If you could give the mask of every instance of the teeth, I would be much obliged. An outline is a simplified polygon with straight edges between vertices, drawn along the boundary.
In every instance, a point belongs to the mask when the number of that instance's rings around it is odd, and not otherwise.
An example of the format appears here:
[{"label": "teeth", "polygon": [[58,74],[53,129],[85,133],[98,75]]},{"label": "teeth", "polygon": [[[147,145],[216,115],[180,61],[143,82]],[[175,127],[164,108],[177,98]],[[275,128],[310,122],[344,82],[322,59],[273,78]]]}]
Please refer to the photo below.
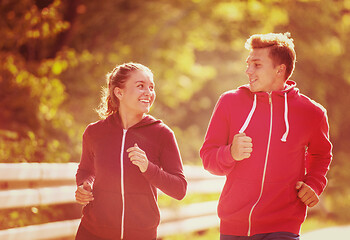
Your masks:
[{"label": "teeth", "polygon": [[148,100],[139,100],[142,102],[147,103],[151,102]]}]

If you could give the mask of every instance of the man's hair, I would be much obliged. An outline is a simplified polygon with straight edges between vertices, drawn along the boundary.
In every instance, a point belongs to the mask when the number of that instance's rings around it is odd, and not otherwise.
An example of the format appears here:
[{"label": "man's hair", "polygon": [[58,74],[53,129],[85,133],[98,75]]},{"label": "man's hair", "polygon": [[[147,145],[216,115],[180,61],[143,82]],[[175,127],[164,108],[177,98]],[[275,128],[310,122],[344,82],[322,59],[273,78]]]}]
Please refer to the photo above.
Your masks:
[{"label": "man's hair", "polygon": [[260,48],[270,48],[270,52],[269,55],[275,65],[285,64],[286,68],[285,79],[286,80],[291,76],[293,72],[295,67],[296,57],[296,53],[295,53],[293,40],[289,32],[283,34],[281,33],[256,34],[251,36],[245,43],[245,48],[249,50]]}]

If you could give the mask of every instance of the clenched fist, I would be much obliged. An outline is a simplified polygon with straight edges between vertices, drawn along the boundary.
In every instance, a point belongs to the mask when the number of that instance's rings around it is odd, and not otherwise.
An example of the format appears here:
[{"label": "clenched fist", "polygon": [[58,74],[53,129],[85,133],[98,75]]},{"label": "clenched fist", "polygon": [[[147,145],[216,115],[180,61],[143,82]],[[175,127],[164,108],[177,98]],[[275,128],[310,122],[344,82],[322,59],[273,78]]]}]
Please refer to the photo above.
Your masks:
[{"label": "clenched fist", "polygon": [[301,181],[300,181],[296,183],[296,188],[298,191],[298,196],[303,203],[309,207],[313,207],[314,206],[319,202],[319,198],[315,191],[308,185],[305,183]]},{"label": "clenched fist", "polygon": [[250,137],[246,136],[246,134],[244,133],[239,133],[234,136],[231,146],[231,154],[234,160],[239,161],[243,160],[244,159],[249,158],[253,149],[251,148],[253,147],[252,140]]},{"label": "clenched fist", "polygon": [[143,173],[147,170],[148,166],[148,160],[146,154],[143,150],[139,148],[137,144],[135,143],[133,147],[128,148],[127,151],[129,153],[128,156],[133,164],[139,167],[139,170]]},{"label": "clenched fist", "polygon": [[82,185],[78,186],[76,192],[75,190],[75,195],[76,201],[80,204],[85,205],[89,203],[89,202],[94,200],[92,192],[92,188],[91,184],[87,181],[84,181],[84,183]]}]

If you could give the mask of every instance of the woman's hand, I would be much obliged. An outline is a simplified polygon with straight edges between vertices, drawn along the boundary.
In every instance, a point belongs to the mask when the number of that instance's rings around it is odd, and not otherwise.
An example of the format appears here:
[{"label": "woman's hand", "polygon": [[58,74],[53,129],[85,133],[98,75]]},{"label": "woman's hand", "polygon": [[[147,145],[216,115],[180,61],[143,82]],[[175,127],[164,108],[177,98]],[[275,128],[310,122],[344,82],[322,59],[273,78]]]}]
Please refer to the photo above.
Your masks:
[{"label": "woman's hand", "polygon": [[148,166],[148,160],[146,154],[143,150],[139,148],[137,144],[135,143],[133,147],[128,148],[127,151],[129,153],[128,156],[133,164],[139,167],[140,171],[143,173],[147,170]]},{"label": "woman's hand", "polygon": [[75,190],[75,195],[76,201],[80,204],[84,205],[84,206],[88,204],[89,202],[94,200],[92,192],[92,188],[91,184],[87,181],[84,181],[84,182],[82,185],[78,186],[76,192]]}]

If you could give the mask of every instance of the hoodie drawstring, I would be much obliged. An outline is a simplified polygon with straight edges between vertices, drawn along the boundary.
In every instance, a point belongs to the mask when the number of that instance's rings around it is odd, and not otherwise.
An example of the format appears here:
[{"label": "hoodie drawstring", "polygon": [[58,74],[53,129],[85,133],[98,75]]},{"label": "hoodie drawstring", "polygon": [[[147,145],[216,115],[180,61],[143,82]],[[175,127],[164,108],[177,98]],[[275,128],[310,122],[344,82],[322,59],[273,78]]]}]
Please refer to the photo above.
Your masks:
[{"label": "hoodie drawstring", "polygon": [[[284,112],[284,118],[286,129],[286,130],[281,139],[282,142],[286,142],[287,136],[288,138],[289,131],[288,112],[288,105],[287,98],[287,94],[285,91],[284,96],[285,101]],[[257,102],[256,98],[256,94],[254,94],[254,101],[251,109],[249,114],[246,119],[243,125],[239,131],[239,133],[243,133],[245,131],[249,124],[251,120],[252,116],[255,111]]]},{"label": "hoodie drawstring", "polygon": [[284,108],[285,108],[284,114],[284,118],[286,127],[286,130],[281,139],[281,141],[286,142],[287,137],[289,133],[289,129],[288,114],[288,107],[287,98],[287,94],[285,91],[284,96],[285,100],[285,104]]},{"label": "hoodie drawstring", "polygon": [[256,102],[257,102],[256,98],[256,94],[254,94],[254,100],[253,105],[250,112],[243,125],[239,131],[239,133],[243,133],[246,129],[251,119],[256,107]]}]

